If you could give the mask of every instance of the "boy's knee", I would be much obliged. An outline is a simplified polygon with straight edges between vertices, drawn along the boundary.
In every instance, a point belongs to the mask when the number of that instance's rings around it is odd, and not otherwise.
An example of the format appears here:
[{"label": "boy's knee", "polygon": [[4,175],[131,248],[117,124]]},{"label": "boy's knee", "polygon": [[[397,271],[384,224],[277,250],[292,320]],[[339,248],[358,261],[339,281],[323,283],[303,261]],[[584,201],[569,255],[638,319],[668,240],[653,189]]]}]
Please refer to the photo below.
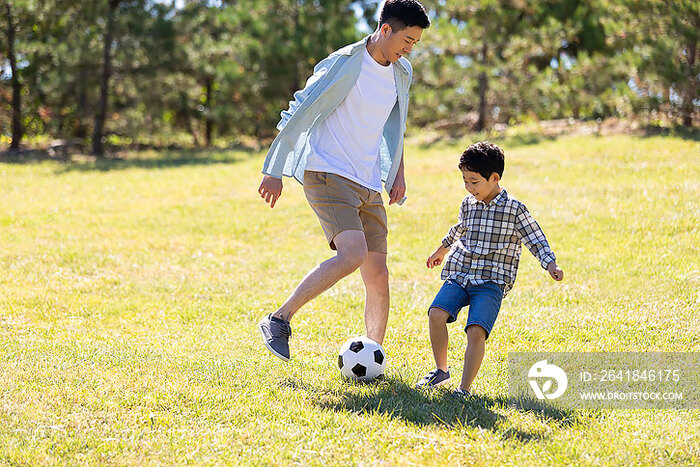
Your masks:
[{"label": "boy's knee", "polygon": [[468,341],[486,341],[486,330],[480,325],[473,324],[468,327],[466,332],[467,334]]},{"label": "boy's knee", "polygon": [[430,309],[428,314],[430,322],[438,324],[446,324],[450,316],[446,311],[439,308],[434,307]]}]

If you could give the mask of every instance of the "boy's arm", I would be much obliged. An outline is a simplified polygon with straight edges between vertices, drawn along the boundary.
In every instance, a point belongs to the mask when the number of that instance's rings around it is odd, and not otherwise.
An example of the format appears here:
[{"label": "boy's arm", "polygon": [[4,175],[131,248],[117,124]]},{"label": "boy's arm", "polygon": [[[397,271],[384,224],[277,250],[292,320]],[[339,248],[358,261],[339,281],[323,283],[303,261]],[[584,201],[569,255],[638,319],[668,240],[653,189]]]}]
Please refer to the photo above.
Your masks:
[{"label": "boy's arm", "polygon": [[426,264],[427,268],[432,268],[441,264],[445,256],[450,250],[452,245],[455,241],[458,238],[463,234],[465,229],[463,223],[465,216],[464,209],[465,211],[465,202],[463,202],[460,209],[458,218],[459,222],[450,228],[446,236],[442,239],[441,244],[428,258]]},{"label": "boy's arm", "polygon": [[465,230],[463,223],[465,217],[466,201],[465,199],[460,206],[458,218],[458,223],[452,226],[449,230],[446,236],[441,241],[442,246],[448,250],[450,249],[452,244],[460,237],[464,234]]},{"label": "boy's arm", "polygon": [[442,244],[427,258],[426,266],[431,269],[441,264],[445,256],[450,250],[449,248],[445,248]]},{"label": "boy's arm", "polygon": [[548,243],[545,235],[541,228],[528,211],[524,205],[520,205],[517,210],[516,229],[518,235],[522,242],[540,262],[542,268],[549,270],[549,265],[553,263],[556,269],[556,258]]}]

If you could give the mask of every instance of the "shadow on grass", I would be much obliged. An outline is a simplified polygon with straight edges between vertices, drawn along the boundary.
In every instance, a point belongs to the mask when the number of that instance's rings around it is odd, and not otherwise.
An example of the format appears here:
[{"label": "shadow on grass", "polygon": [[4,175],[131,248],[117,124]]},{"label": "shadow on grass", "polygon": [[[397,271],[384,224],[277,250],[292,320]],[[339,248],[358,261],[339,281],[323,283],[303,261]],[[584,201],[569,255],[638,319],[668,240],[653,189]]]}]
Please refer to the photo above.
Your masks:
[{"label": "shadow on grass", "polygon": [[88,172],[93,171],[103,172],[133,168],[158,169],[179,167],[237,163],[255,156],[259,153],[251,149],[236,146],[229,148],[195,148],[189,149],[183,148],[132,150],[126,150],[119,152],[113,152],[102,158],[97,158],[93,156],[73,155],[65,159],[49,156],[46,151],[25,149],[21,150],[0,152],[0,163],[19,164],[28,164],[52,161],[59,163],[55,170],[56,174],[78,171]]},{"label": "shadow on grass", "polygon": [[675,125],[672,127],[663,127],[650,125],[643,129],[643,137],[666,136],[672,136],[691,141],[700,141],[700,128],[694,127],[690,128],[679,125]]},{"label": "shadow on grass", "polygon": [[511,148],[522,146],[529,146],[539,144],[545,141],[556,141],[561,135],[549,135],[539,132],[532,132],[512,134],[493,132],[485,132],[483,133],[457,134],[446,134],[439,138],[427,142],[423,142],[418,145],[422,149],[429,149],[438,144],[447,144],[451,145],[461,143],[467,144],[478,141],[489,141],[500,146]]},{"label": "shadow on grass", "polygon": [[505,416],[497,412],[497,409],[514,408],[525,413],[529,413],[542,422],[563,427],[571,426],[576,422],[577,414],[572,411],[560,410],[530,401],[515,406],[510,405],[507,397],[492,398],[488,396],[476,395],[465,398],[459,397],[444,389],[432,391],[419,390],[397,378],[386,378],[380,381],[371,383],[350,383],[345,393],[321,394],[316,403],[322,408],[340,412],[353,412],[359,414],[380,414],[404,421],[420,427],[438,425],[453,429],[469,427],[489,430],[499,434],[500,438],[517,440],[524,442],[545,438],[545,430],[525,431],[507,425]]},{"label": "shadow on grass", "polygon": [[186,166],[198,166],[220,164],[231,164],[241,162],[257,154],[253,151],[245,151],[238,149],[177,149],[175,150],[153,150],[145,152],[133,152],[133,156],[123,157],[90,158],[85,160],[78,160],[66,162],[56,169],[56,173],[62,173],[78,171],[96,171],[103,172],[133,168],[152,169],[174,168]]}]

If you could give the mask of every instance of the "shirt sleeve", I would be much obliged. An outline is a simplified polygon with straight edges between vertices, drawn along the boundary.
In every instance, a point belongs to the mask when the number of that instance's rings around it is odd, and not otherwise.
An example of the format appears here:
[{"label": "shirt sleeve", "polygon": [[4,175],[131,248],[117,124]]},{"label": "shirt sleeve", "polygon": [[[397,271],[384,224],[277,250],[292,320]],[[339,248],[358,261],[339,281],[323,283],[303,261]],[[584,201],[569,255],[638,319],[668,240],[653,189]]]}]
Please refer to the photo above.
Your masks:
[{"label": "shirt sleeve", "polygon": [[314,73],[307,80],[304,88],[295,92],[292,99],[289,103],[289,107],[281,112],[281,119],[277,125],[277,129],[281,131],[287,124],[293,115],[315,88],[319,82],[327,73],[329,69],[336,60],[337,56],[333,54],[318,63],[314,68]]},{"label": "shirt sleeve", "polygon": [[448,232],[446,236],[442,239],[442,243],[443,247],[449,249],[456,239],[460,238],[464,234],[466,230],[463,222],[465,218],[466,201],[463,201],[460,207],[458,218],[458,223],[451,227]]},{"label": "shirt sleeve", "polygon": [[555,255],[551,249],[544,233],[539,225],[532,216],[524,205],[520,205],[517,210],[516,228],[517,234],[521,241],[540,262],[542,268],[546,269],[549,264],[556,261]]}]

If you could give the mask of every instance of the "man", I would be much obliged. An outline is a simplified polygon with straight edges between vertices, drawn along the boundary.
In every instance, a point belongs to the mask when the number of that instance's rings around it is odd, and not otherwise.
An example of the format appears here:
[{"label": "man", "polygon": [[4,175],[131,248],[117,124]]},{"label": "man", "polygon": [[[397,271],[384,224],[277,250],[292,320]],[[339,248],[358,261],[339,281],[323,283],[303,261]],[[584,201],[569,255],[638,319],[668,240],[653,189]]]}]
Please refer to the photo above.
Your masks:
[{"label": "man", "polygon": [[365,322],[367,336],[381,344],[386,330],[389,308],[387,256],[387,219],[381,196],[381,184],[384,180],[390,204],[403,202],[406,189],[403,162],[403,141],[412,68],[404,56],[410,52],[430,23],[424,8],[417,0],[387,0],[382,9],[377,30],[359,42],[344,47],[317,64],[304,89],[296,92],[277,127],[280,131],[266,155],[259,194],[273,208],[282,193],[282,176],[290,176],[302,183],[307,200],[318,217],[330,246],[337,254],[311,270],[278,310],[264,317],[258,325],[267,349],[286,362],[290,357],[288,340],[291,336],[290,322],[294,314],[305,304],[359,267],[366,291]]}]

